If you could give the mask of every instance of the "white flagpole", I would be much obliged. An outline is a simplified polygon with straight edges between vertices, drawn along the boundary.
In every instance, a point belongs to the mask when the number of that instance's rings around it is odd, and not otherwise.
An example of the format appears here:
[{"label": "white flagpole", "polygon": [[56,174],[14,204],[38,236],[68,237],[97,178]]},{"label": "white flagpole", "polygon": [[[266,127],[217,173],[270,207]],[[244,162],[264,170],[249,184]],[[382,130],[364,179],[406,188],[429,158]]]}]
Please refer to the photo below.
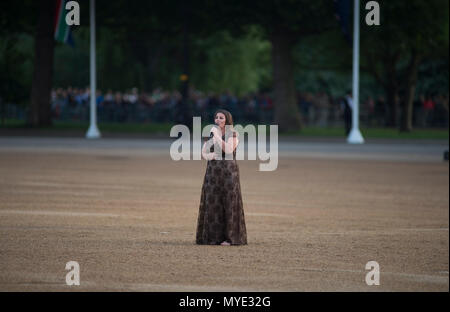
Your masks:
[{"label": "white flagpole", "polygon": [[346,142],[353,144],[361,144],[365,142],[360,132],[359,127],[359,46],[360,12],[360,0],[354,0],[354,25],[353,48],[353,93],[352,124],[352,128]]},{"label": "white flagpole", "polygon": [[96,104],[96,59],[95,55],[96,49],[95,42],[96,40],[95,35],[95,0],[90,0],[90,125],[88,130],[86,134],[86,138],[91,139],[100,138],[100,133],[97,127]]}]

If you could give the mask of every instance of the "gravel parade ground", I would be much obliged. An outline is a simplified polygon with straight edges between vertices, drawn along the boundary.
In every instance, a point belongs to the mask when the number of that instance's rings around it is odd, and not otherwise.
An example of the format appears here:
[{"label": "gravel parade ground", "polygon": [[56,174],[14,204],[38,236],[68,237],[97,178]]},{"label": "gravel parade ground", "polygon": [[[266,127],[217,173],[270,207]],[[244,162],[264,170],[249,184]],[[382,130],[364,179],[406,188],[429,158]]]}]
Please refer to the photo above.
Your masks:
[{"label": "gravel parade ground", "polygon": [[[449,164],[442,159],[443,150],[448,149],[448,142],[425,144],[368,143],[360,147],[338,142],[280,142],[278,167],[275,171],[265,172],[257,170],[261,161],[238,160],[248,239],[248,246],[204,246],[194,244],[202,182],[207,161],[173,161],[169,154],[170,140],[134,139],[103,139],[95,141],[78,138],[1,138],[0,143],[0,291],[314,291],[449,291]],[[76,260],[80,266],[80,286],[66,286],[66,264]],[[380,286],[366,284],[366,264],[369,260],[378,262],[380,269]]]}]

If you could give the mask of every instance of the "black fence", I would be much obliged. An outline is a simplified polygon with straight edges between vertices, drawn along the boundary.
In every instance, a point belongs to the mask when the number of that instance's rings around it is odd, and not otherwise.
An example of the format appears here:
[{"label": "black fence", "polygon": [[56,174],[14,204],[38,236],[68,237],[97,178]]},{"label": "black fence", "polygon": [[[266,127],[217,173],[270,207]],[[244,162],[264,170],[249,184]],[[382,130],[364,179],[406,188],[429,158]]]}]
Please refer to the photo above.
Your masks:
[{"label": "black fence", "polygon": [[[179,95],[175,96],[162,96],[156,99],[151,99],[140,96],[126,96],[117,98],[99,96],[96,101],[98,122],[127,123],[176,123],[180,120],[179,116],[185,109]],[[236,124],[269,124],[274,123],[274,110],[273,101],[268,94],[256,94],[252,96],[240,98],[228,95],[205,97],[193,97],[188,103],[192,116],[201,116],[203,121],[213,121],[213,113],[221,107],[230,111]],[[340,127],[344,125],[342,99],[322,98],[318,96],[306,99],[300,96],[298,107],[305,125],[315,127]],[[52,117],[54,121],[69,122],[88,122],[90,112],[89,97],[54,96],[52,102]],[[449,119],[448,108],[442,105],[436,105],[431,108],[415,104],[413,112],[413,127],[418,128],[448,128]],[[365,127],[386,127],[390,112],[388,108],[379,104],[369,104],[365,102],[360,105],[360,126]],[[1,119],[25,120],[27,115],[27,109],[17,105],[2,103],[0,107]],[[402,114],[400,110],[398,117]]]}]

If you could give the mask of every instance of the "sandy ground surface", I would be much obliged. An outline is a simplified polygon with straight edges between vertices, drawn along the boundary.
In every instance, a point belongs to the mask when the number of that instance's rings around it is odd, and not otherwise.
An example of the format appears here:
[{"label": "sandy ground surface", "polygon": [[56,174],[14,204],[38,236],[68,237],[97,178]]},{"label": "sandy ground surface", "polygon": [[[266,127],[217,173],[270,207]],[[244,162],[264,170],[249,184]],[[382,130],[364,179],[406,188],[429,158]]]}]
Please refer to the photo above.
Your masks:
[{"label": "sandy ground surface", "polygon": [[[28,138],[0,138],[0,291],[449,291],[449,164],[441,159],[442,145],[367,145],[359,148],[338,143],[287,143],[281,146],[278,170],[271,172],[258,171],[259,161],[239,161],[242,192],[249,244],[245,246],[199,246],[194,243],[201,187],[206,165],[204,161],[172,161],[168,155],[167,142],[143,140],[103,140],[95,142],[83,140]],[[373,260],[380,264],[380,286],[369,286],[365,283],[366,263]],[[77,261],[80,265],[81,286],[66,286],[67,261]]]}]

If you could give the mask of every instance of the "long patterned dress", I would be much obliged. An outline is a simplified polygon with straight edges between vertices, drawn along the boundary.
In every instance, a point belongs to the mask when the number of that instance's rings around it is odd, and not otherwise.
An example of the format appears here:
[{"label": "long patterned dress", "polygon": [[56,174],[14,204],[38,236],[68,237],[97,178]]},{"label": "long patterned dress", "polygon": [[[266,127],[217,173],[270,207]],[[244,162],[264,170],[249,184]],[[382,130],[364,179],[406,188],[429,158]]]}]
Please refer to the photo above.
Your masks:
[{"label": "long patterned dress", "polygon": [[[247,237],[245,219],[241,193],[239,169],[236,159],[236,150],[233,150],[233,160],[225,160],[225,153],[222,151],[222,160],[208,160],[202,188],[198,219],[196,237],[196,244],[217,245],[224,241],[228,242],[232,245],[243,245],[247,244]],[[210,151],[213,152],[213,146]],[[224,135],[221,139],[225,139]]]}]

